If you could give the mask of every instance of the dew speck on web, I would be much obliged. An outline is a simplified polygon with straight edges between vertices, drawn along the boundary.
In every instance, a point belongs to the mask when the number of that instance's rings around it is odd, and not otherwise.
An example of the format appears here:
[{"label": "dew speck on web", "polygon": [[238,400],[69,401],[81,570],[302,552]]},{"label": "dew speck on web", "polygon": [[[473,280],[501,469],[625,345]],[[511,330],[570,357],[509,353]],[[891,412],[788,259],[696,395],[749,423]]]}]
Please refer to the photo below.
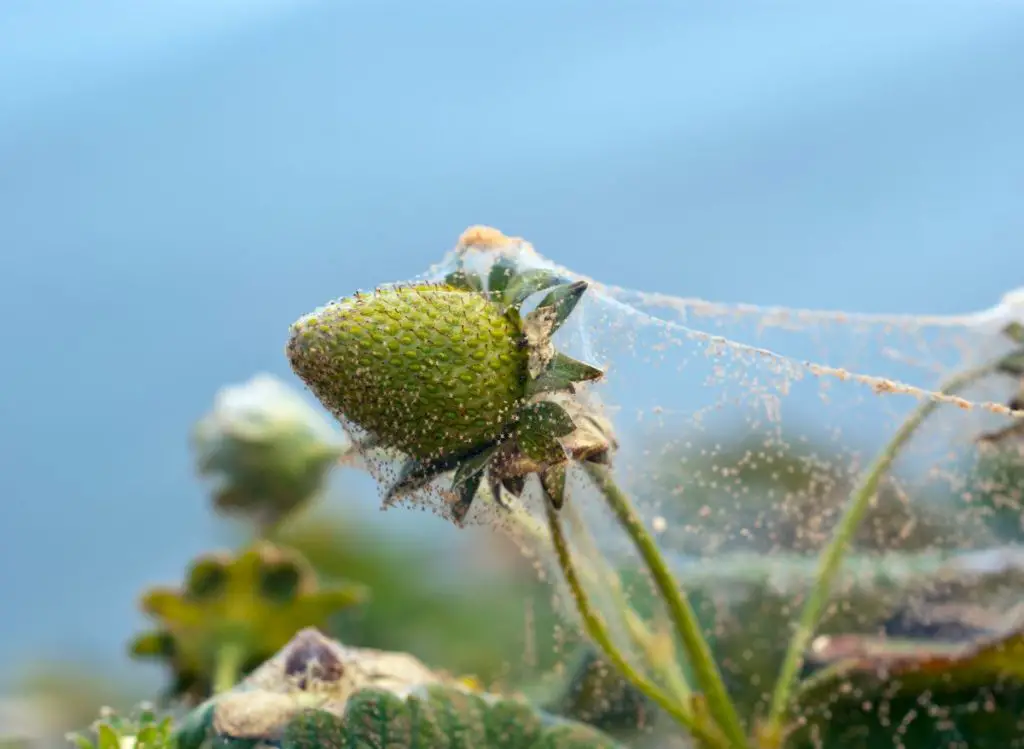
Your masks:
[{"label": "dew speck on web", "polygon": [[[1024,437],[1021,433],[1021,374],[989,367],[1024,347],[1006,328],[1024,322],[1024,292],[1012,292],[985,311],[957,316],[872,315],[717,303],[621,288],[582,276],[547,259],[525,241],[480,226],[467,232],[453,251],[411,283],[438,283],[459,266],[486,271],[500,257],[524,269],[551,269],[570,281],[587,280],[588,288],[554,340],[557,349],[606,371],[601,382],[579,386],[579,394],[611,420],[618,445],[610,463],[616,479],[633,499],[684,588],[702,590],[709,630],[724,650],[743,620],[743,661],[786,640],[779,633],[796,615],[814,566],[812,553],[823,549],[854,488],[915,411],[930,409],[886,470],[853,543],[837,596],[822,628],[843,632],[897,631],[910,617],[920,629],[922,608],[948,605],[981,607],[992,622],[1021,597],[1024,573],[1018,557],[999,551],[1024,540],[1021,511],[1024,488]],[[656,619],[661,616],[634,549],[582,470],[569,470],[563,515],[574,550],[598,571],[585,582],[625,650],[632,651],[627,623],[615,614],[622,594]],[[465,522],[504,527],[546,564],[554,557],[544,542],[544,504],[535,476],[510,511],[496,506],[485,482]],[[450,475],[398,500],[404,506],[447,512],[453,499]],[[366,463],[384,491],[395,481],[399,464],[395,456],[370,450]],[[976,585],[984,575],[1002,575],[999,585]],[[934,575],[954,564],[964,577]],[[856,597],[870,587],[870,605]]]}]

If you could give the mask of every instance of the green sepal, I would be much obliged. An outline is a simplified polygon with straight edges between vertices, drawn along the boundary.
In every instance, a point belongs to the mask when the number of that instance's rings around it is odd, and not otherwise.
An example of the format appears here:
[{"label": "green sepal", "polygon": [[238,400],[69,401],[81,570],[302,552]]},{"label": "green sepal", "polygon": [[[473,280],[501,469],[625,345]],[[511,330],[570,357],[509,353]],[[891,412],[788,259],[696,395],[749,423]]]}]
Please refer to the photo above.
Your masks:
[{"label": "green sepal", "polygon": [[459,462],[453,458],[450,457],[424,463],[413,459],[407,460],[399,470],[398,478],[385,495],[384,505],[388,505],[400,495],[417,491],[425,487],[438,477],[454,469]]},{"label": "green sepal", "polygon": [[566,463],[560,463],[549,468],[541,474],[541,483],[548,500],[554,509],[559,510],[564,506],[567,469]]},{"label": "green sepal", "polygon": [[504,497],[505,490],[514,497],[519,498],[525,486],[525,480],[522,476],[502,477],[493,472],[487,474],[488,485],[493,498],[500,506],[506,509],[510,509],[510,505],[506,501]]},{"label": "green sepal", "polygon": [[411,747],[412,725],[411,716],[402,699],[390,692],[378,689],[363,689],[348,699],[345,710],[346,747],[380,747],[384,749],[391,747]]},{"label": "green sepal", "polygon": [[458,269],[445,276],[443,283],[447,286],[467,291],[478,292],[483,292],[483,286],[481,278],[476,274],[462,269]]},{"label": "green sepal", "polygon": [[452,488],[457,489],[474,477],[482,475],[498,448],[498,445],[493,445],[464,460],[459,465],[452,480]]},{"label": "green sepal", "polygon": [[120,744],[120,736],[117,730],[112,726],[106,723],[100,723],[97,727],[97,745],[98,749],[121,749]]},{"label": "green sepal", "polygon": [[212,557],[197,559],[188,571],[185,583],[185,591],[189,598],[198,601],[218,598],[223,595],[228,585],[229,577],[229,562],[223,559]]},{"label": "green sepal", "polygon": [[453,507],[452,512],[453,517],[459,525],[463,524],[475,498],[483,478],[483,472],[476,472],[465,478],[460,484],[457,489],[459,497]]},{"label": "green sepal", "polygon": [[543,730],[542,722],[536,709],[522,702],[505,699],[490,705],[485,716],[488,749],[521,749],[525,747],[533,747],[540,737]]},{"label": "green sepal", "polygon": [[448,743],[437,717],[430,704],[418,695],[410,695],[405,702],[411,719],[411,749],[430,749],[434,747],[443,747]]},{"label": "green sepal", "polygon": [[173,656],[175,651],[174,638],[166,631],[155,630],[142,633],[134,638],[129,645],[129,651],[134,657],[143,658],[149,657],[158,658],[167,658]]},{"label": "green sepal", "polygon": [[565,459],[565,450],[557,440],[574,432],[575,425],[567,412],[560,406],[548,400],[531,404],[523,408],[516,430],[516,434],[520,449],[531,459],[540,463],[555,463]]},{"label": "green sepal", "polygon": [[545,392],[569,391],[574,392],[573,385],[578,382],[593,381],[601,378],[604,374],[603,370],[558,352],[557,351],[546,369],[536,378],[530,381],[527,386],[527,394],[530,396]]},{"label": "green sepal", "polygon": [[214,716],[216,701],[210,699],[188,712],[177,725],[173,733],[174,742],[178,749],[199,749],[206,744],[214,732]]},{"label": "green sepal", "polygon": [[584,724],[569,724],[557,726],[546,731],[541,738],[531,749],[620,749],[620,745],[608,736],[593,728]]},{"label": "green sepal", "polygon": [[78,749],[95,749],[93,742],[88,737],[77,734],[70,734],[67,738],[71,744],[72,744]]},{"label": "green sepal", "polygon": [[576,427],[568,412],[562,406],[550,401],[541,401],[529,404],[522,409],[518,430],[543,431],[557,438],[564,437],[570,434]]},{"label": "green sepal", "polygon": [[309,708],[302,711],[290,719],[283,731],[280,744],[282,749],[306,749],[338,747],[348,746],[354,743],[347,730],[343,719],[334,714],[324,710]]},{"label": "green sepal", "polygon": [[548,324],[550,327],[547,332],[550,337],[559,328],[571,314],[588,287],[588,283],[583,280],[558,286],[544,297],[530,316],[545,316],[550,315]]},{"label": "green sepal", "polygon": [[510,476],[501,480],[501,484],[504,489],[517,498],[521,496],[525,488],[525,476]]},{"label": "green sepal", "polygon": [[450,749],[477,749],[487,746],[484,719],[487,707],[482,699],[457,689],[438,685],[433,685],[426,688],[426,701],[448,741],[443,745]]},{"label": "green sepal", "polygon": [[488,279],[488,291],[492,293],[499,294],[503,293],[517,273],[516,265],[512,261],[506,257],[501,257],[492,265]]},{"label": "green sepal", "polygon": [[1006,326],[1003,331],[1005,335],[1018,344],[1024,344],[1024,324],[1014,321]]},{"label": "green sepal", "polygon": [[549,270],[529,270],[514,276],[502,294],[502,300],[506,308],[519,308],[527,298],[533,294],[564,283],[564,279]]}]

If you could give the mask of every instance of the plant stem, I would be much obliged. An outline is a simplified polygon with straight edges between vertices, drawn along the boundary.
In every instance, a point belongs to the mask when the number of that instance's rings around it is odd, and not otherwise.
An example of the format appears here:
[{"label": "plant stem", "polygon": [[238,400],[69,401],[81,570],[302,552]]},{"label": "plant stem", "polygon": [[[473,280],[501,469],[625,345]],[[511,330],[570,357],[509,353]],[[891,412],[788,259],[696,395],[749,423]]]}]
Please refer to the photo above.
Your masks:
[{"label": "plant stem", "polygon": [[245,650],[239,643],[229,640],[221,645],[217,652],[213,685],[213,689],[215,694],[227,691],[234,687],[238,681],[245,655]]},{"label": "plant stem", "polygon": [[[851,495],[845,512],[835,530],[832,539],[820,557],[812,589],[805,604],[797,627],[792,637],[774,690],[766,728],[769,735],[781,735],[794,683],[805,653],[830,596],[832,584],[841,567],[844,556],[878,488],[879,483],[914,433],[939,405],[940,400],[932,398],[918,406],[903,423],[889,442],[878,455]],[[950,395],[994,371],[994,363],[956,374],[940,387],[939,394]]]},{"label": "plant stem", "polygon": [[[661,673],[665,685],[686,712],[691,713],[692,691],[675,658],[667,658],[660,652],[654,635],[645,622],[630,604],[622,588],[621,582],[614,570],[606,569],[603,576],[584,559],[583,564],[573,563],[574,567],[591,585],[608,586],[614,598],[614,602],[622,613],[625,625],[634,644],[644,655],[650,667]],[[511,515],[520,529],[534,540],[547,546],[553,546],[552,536],[547,527],[519,506]],[[587,545],[592,548],[596,547],[582,519],[572,503],[560,511],[569,518],[577,533],[585,536]]]},{"label": "plant stem", "polygon": [[658,548],[629,499],[620,489],[605,466],[586,462],[584,467],[591,479],[603,494],[608,504],[640,553],[654,580],[680,638],[710,712],[733,747],[745,747],[749,744],[734,704],[728,694],[710,648],[702,632],[696,615],[688,600],[680,591],[678,582],[670,572]]},{"label": "plant stem", "polygon": [[658,705],[708,747],[722,747],[722,740],[698,723],[688,708],[676,703],[632,666],[615,645],[605,624],[591,605],[589,598],[579,578],[557,511],[548,506],[547,510],[548,524],[556,556],[588,635],[598,645],[615,668],[635,687]]},{"label": "plant stem", "polygon": [[[583,573],[593,582],[606,584],[614,600],[614,604],[623,615],[625,625],[635,646],[642,652],[650,668],[660,674],[664,685],[676,700],[685,705],[686,711],[691,709],[692,691],[680,667],[674,651],[674,642],[671,637],[664,638],[672,652],[665,652],[665,648],[643,619],[631,605],[622,587],[621,580],[614,570],[606,568],[601,576],[587,565]],[[568,516],[577,536],[582,536],[587,547],[594,550],[594,556],[600,557],[593,538],[574,503],[569,503],[561,512]]]}]

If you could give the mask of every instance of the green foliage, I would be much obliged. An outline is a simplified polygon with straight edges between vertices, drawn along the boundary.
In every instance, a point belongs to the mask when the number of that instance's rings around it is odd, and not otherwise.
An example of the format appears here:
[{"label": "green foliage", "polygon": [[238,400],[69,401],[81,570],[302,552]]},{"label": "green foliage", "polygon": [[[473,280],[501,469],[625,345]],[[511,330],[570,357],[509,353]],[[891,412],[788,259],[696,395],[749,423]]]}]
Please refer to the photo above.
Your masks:
[{"label": "green foliage", "polygon": [[409,654],[346,647],[309,628],[299,633],[289,644],[231,691],[218,694],[186,715],[175,730],[180,749],[201,749],[209,745],[245,749],[261,744],[297,749],[314,746],[470,749],[529,749],[578,745],[572,741],[590,741],[589,746],[614,748],[618,745],[594,728],[537,709],[522,699],[477,692],[429,669]]},{"label": "green foliage", "polygon": [[258,742],[279,746],[283,749],[310,749],[315,747],[413,749],[569,749],[577,747],[592,749],[617,749],[620,745],[594,728],[541,713],[523,701],[471,694],[455,688],[435,685],[419,689],[403,697],[383,689],[363,689],[350,696],[340,713],[317,707],[298,707],[284,718],[283,725],[268,725],[265,736],[205,735],[202,729],[216,731],[212,717],[217,708],[202,707],[195,722],[185,724],[178,733],[180,749],[200,749],[207,738],[213,738],[215,745],[233,749],[252,746]]},{"label": "green foliage", "polygon": [[[324,580],[358,579],[373,592],[366,604],[334,617],[324,630],[340,640],[366,647],[394,650],[412,650],[426,661],[458,674],[471,674],[488,684],[498,679],[516,684],[554,668],[558,664],[557,648],[578,640],[574,631],[559,632],[559,620],[548,584],[538,580],[534,569],[511,542],[501,537],[488,538],[482,529],[474,538],[445,526],[438,529],[442,539],[452,544],[458,560],[455,569],[439,568],[436,549],[416,544],[394,543],[385,530],[345,517],[312,512],[281,528],[279,541],[303,553]],[[477,572],[482,565],[505,565],[505,570],[481,575]],[[532,653],[532,661],[524,657],[525,652]]]},{"label": "green foliage", "polygon": [[[1024,742],[1024,723],[1019,716],[1024,705],[1024,637],[1019,603],[1024,595],[1024,561],[1017,546],[956,555],[928,554],[857,555],[848,558],[805,667],[803,688],[794,712],[807,725],[791,736],[787,748],[850,749],[897,745],[909,749],[1016,746]],[[816,561],[800,556],[765,557],[751,554],[729,556],[679,569],[733,697],[748,720],[763,713],[787,643],[779,634],[788,630],[793,618],[793,602],[801,600],[816,574]],[[647,582],[636,574],[630,583],[638,592]]]},{"label": "green foliage", "polygon": [[133,715],[121,716],[112,711],[105,711],[101,718],[92,725],[89,733],[78,733],[69,735],[68,740],[79,749],[174,749],[176,745],[171,716],[159,717],[156,712],[143,706]]},{"label": "green foliage", "polygon": [[[770,554],[782,552],[805,553],[819,550],[827,540],[854,485],[843,446],[830,439],[799,440],[768,432],[710,440],[698,450],[689,450],[684,445],[650,446],[651,453],[658,456],[643,474],[646,478],[637,493],[656,499],[672,495],[668,528],[660,542],[677,553],[711,556],[740,552]],[[891,486],[883,485],[855,535],[854,548],[866,552],[917,551],[957,548],[967,543],[991,543],[997,538],[992,525],[972,517],[957,516],[948,511],[952,496],[937,496],[909,503]],[[685,486],[687,491],[674,497],[674,488]],[[718,475],[723,466],[729,468],[727,476]]]},{"label": "green foliage", "polygon": [[181,587],[152,587],[142,595],[140,606],[158,624],[158,629],[139,635],[129,646],[133,657],[152,658],[167,663],[174,679],[169,696],[201,699],[209,695],[221,659],[230,652],[236,660],[234,677],[249,670],[281,649],[299,629],[309,626],[324,626],[336,612],[366,600],[368,589],[351,583],[320,588],[313,568],[295,551],[283,549],[261,541],[235,555],[210,553],[194,560]]},{"label": "green foliage", "polygon": [[653,725],[657,708],[650,700],[632,686],[591,647],[586,647],[571,672],[568,681],[557,696],[545,705],[546,711],[580,721],[604,731],[618,735],[645,730]]},{"label": "green foliage", "polygon": [[821,639],[814,652],[816,674],[808,681],[801,695],[801,714],[809,723],[794,739],[794,746],[814,745],[815,739],[836,747],[875,747],[893,736],[893,726],[901,726],[901,746],[911,749],[927,749],[940,746],[964,746],[973,749],[994,749],[1020,745],[1024,740],[1024,720],[1021,716],[1024,705],[1024,630],[1018,613],[1014,622],[1005,622],[1002,629],[957,639],[917,638],[907,639],[849,635]]}]

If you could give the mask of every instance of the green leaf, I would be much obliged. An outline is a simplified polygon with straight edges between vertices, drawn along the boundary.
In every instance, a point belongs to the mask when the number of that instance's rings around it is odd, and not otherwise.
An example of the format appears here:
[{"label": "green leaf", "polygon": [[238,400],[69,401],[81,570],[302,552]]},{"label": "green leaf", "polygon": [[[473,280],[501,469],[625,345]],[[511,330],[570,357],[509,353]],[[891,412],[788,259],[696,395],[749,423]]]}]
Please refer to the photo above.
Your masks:
[{"label": "green leaf", "polygon": [[411,717],[411,736],[410,749],[429,749],[446,746],[445,735],[437,717],[429,703],[417,695],[412,695],[405,701]]},{"label": "green leaf", "polygon": [[515,276],[517,272],[516,266],[509,258],[502,256],[492,266],[489,274],[488,283],[488,291],[500,294],[505,291],[510,282]]},{"label": "green leaf", "polygon": [[412,735],[412,725],[411,716],[403,701],[393,693],[377,689],[365,689],[350,697],[346,705],[345,716],[346,746],[355,749],[364,747],[368,749],[409,749]]},{"label": "green leaf", "polygon": [[73,744],[78,749],[96,749],[95,744],[86,736],[79,734],[72,734],[67,737],[68,741]]},{"label": "green leaf", "polygon": [[588,287],[587,282],[583,280],[560,286],[551,291],[541,300],[533,314],[544,314],[548,310],[552,310],[552,322],[548,334],[553,334],[565,321],[571,314]]},{"label": "green leaf", "polygon": [[828,677],[821,680],[815,689],[823,689],[855,680],[882,684],[888,682],[887,693],[902,691],[918,694],[923,693],[952,692],[967,688],[994,684],[1005,678],[1024,679],[1024,662],[1020,657],[1024,650],[1024,628],[1016,628],[997,634],[984,634],[970,641],[944,641],[927,638],[911,639],[884,638],[859,635],[840,635],[819,639],[814,653],[818,666],[828,666]]},{"label": "green leaf", "polygon": [[530,381],[527,386],[527,395],[534,395],[545,392],[567,391],[572,392],[574,383],[600,379],[605,374],[602,370],[557,351],[546,369],[536,378]]},{"label": "green leaf", "polygon": [[121,749],[120,744],[120,735],[112,726],[105,722],[101,722],[97,727],[98,749]]},{"label": "green leaf", "polygon": [[[278,746],[282,749],[528,749],[581,746],[616,747],[607,737],[576,721],[546,712],[524,701],[479,694],[448,683],[435,683],[428,668],[408,663],[409,655],[400,653],[385,654],[375,650],[344,649],[314,630],[308,630],[256,671],[251,680],[215,697],[185,716],[176,735],[182,749],[250,749],[261,746]],[[310,645],[311,640],[326,648],[336,648],[354,660],[345,663],[353,691],[341,702],[337,693],[313,690],[288,678],[291,656]],[[393,684],[395,691],[380,684]]]},{"label": "green leaf", "polygon": [[527,704],[511,700],[501,700],[489,706],[485,717],[485,721],[488,749],[523,749],[533,747],[542,732],[542,722],[536,709]]},{"label": "green leaf", "polygon": [[[1024,739],[1019,708],[1022,698],[1024,635],[1018,626],[998,634],[985,634],[966,641],[952,642],[929,638],[883,638],[853,634],[819,639],[812,655],[817,671],[804,682],[796,711],[810,729],[825,737],[825,747],[890,745],[894,735],[893,726],[909,726],[899,732],[899,745],[912,749],[959,745],[979,749],[999,749],[1020,744]],[[985,704],[983,720],[969,706]],[[837,730],[840,724],[846,726],[846,732]],[[796,746],[810,745],[808,740]],[[856,735],[858,743],[849,742]]]},{"label": "green leaf", "polygon": [[571,671],[564,688],[544,710],[607,731],[630,731],[650,726],[656,714],[656,705],[633,686],[591,646],[586,646]]},{"label": "green leaf", "polygon": [[243,738],[228,736],[215,736],[211,742],[210,749],[258,749],[262,743],[260,739],[244,737]]},{"label": "green leaf", "polygon": [[137,749],[154,749],[157,745],[158,733],[154,725],[146,725],[139,728],[135,736],[136,744]]},{"label": "green leaf", "polygon": [[484,720],[486,706],[480,698],[453,688],[437,686],[432,686],[427,688],[427,702],[430,706],[446,739],[448,749],[475,749],[486,746],[486,731]]},{"label": "green leaf", "polygon": [[174,725],[174,721],[172,716],[169,715],[159,721],[157,725],[160,736],[162,737],[170,743],[173,743]]},{"label": "green leaf", "polygon": [[215,700],[209,700],[191,710],[177,726],[174,732],[174,739],[178,749],[200,749],[212,735],[215,704]]},{"label": "green leaf", "polygon": [[339,749],[352,745],[343,719],[325,710],[308,709],[300,712],[291,719],[285,727],[281,739],[281,749]]},{"label": "green leaf", "polygon": [[574,724],[555,727],[546,731],[540,741],[535,744],[531,749],[619,749],[619,744],[597,730],[582,724]]},{"label": "green leaf", "polygon": [[514,277],[509,283],[502,295],[502,300],[506,308],[518,308],[530,295],[564,283],[564,279],[549,270],[528,270]]}]

